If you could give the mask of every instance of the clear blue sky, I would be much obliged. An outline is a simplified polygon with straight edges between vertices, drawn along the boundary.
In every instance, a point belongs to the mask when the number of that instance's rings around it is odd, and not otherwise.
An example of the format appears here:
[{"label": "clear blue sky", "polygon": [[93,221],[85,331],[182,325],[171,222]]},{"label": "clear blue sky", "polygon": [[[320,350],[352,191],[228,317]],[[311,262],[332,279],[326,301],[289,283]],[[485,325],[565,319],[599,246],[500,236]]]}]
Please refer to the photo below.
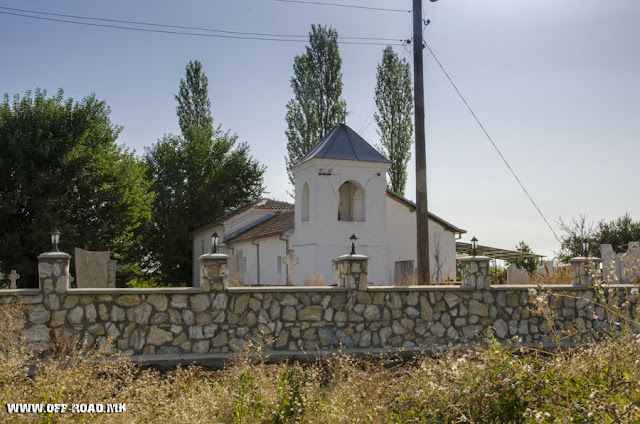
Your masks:
[{"label": "clear blue sky", "polygon": [[[640,24],[640,3],[636,0],[597,1],[593,0],[444,0],[424,3],[424,16],[432,21],[425,38],[553,227],[560,216],[566,219],[585,213],[593,220],[611,220],[627,212],[640,220],[640,118]],[[200,60],[208,77],[214,120],[250,145],[251,153],[266,167],[266,196],[287,201],[285,106],[292,95],[290,86],[293,58],[304,51],[305,42],[282,42],[187,36],[85,26],[0,14],[0,92],[22,95],[27,89],[44,88],[52,95],[62,86],[66,95],[79,99],[93,92],[112,108],[111,121],[124,127],[119,141],[140,153],[166,133],[179,134],[174,97],[188,60]],[[429,210],[469,232],[463,241],[476,235],[481,244],[511,249],[523,239],[538,253],[550,254],[560,246],[465,107],[429,53],[425,49],[425,76]],[[311,23],[334,26],[341,37],[411,38],[411,14],[265,0],[226,1],[202,0],[169,1],[159,0],[92,2],[82,1],[0,0],[0,6],[61,14],[225,30],[307,36]],[[349,111],[347,123],[373,145],[379,142],[372,116],[376,69],[384,46],[341,44],[344,95]],[[332,0],[336,3],[411,10],[411,0]],[[414,169],[411,165],[407,197],[415,199]],[[412,55],[401,46],[395,50],[411,60]],[[21,13],[2,8],[0,12]]]}]

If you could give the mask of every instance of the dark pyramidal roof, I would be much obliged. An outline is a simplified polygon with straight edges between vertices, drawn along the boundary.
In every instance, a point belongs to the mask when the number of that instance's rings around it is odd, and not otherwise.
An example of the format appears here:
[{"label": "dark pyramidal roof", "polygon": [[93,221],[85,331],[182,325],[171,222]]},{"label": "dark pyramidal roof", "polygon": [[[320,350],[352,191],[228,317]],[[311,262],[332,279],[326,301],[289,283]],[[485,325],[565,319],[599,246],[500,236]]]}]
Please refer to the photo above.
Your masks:
[{"label": "dark pyramidal roof", "polygon": [[316,144],[298,164],[304,163],[304,162],[314,158],[321,158],[372,162],[390,163],[390,161],[383,156],[352,129],[345,124],[342,123],[335,126],[320,142]]}]

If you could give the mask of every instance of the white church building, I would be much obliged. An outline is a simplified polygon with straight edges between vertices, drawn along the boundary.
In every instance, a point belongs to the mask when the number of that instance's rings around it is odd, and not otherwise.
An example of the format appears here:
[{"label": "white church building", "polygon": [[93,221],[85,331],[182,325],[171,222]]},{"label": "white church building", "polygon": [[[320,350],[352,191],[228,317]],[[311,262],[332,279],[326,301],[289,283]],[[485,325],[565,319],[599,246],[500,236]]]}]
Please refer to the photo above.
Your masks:
[{"label": "white church building", "polygon": [[[292,249],[298,260],[294,268],[293,285],[334,285],[333,260],[351,251],[350,235],[355,234],[358,239],[355,253],[369,256],[369,283],[379,285],[402,284],[414,279],[416,262],[416,207],[414,203],[387,189],[386,173],[391,163],[346,124],[338,124],[297,164],[291,170],[295,179],[295,204],[268,199],[262,199],[245,205],[211,222],[193,233],[193,280],[199,278],[199,255],[211,252],[213,231],[219,235],[219,252],[229,254],[229,284],[250,285],[254,284],[287,285],[287,274],[284,259]],[[432,281],[441,282],[456,280],[456,241],[465,231],[430,213],[429,217],[430,265]]]}]

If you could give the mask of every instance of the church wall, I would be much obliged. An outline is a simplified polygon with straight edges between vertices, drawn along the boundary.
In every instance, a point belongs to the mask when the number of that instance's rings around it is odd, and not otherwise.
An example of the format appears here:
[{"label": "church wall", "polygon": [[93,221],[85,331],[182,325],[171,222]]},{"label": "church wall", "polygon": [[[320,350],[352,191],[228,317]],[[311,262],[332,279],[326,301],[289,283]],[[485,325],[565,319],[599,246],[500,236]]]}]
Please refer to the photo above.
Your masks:
[{"label": "church wall", "polygon": [[[215,229],[220,237],[220,243],[223,243],[225,239],[231,237],[263,220],[275,214],[276,210],[260,209],[250,209],[233,217],[217,227],[197,232],[193,234],[192,252],[192,281],[195,283],[199,278],[199,263],[198,259],[202,254],[211,253],[211,235]],[[220,253],[232,254],[224,246],[221,246]]]},{"label": "church wall", "polygon": [[[277,258],[286,256],[286,245],[285,241],[279,240],[277,236],[253,240],[253,242],[259,245],[259,248],[249,240],[244,242],[236,243],[232,245],[235,254],[240,248],[246,261],[246,271],[244,280],[247,285],[255,284],[282,285],[286,285],[286,273],[284,263],[280,269],[281,273],[278,273],[278,267]],[[258,277],[258,250],[260,258],[259,280]]]},{"label": "church wall", "polygon": [[[302,221],[302,196],[296,196],[295,231],[292,238],[291,245],[300,259],[300,263],[296,269],[296,274],[301,276],[317,274],[322,274],[325,281],[332,281],[331,259],[350,251],[349,237],[354,234],[359,238],[357,248],[358,252],[367,254],[376,265],[371,268],[369,280],[378,284],[385,281],[386,241],[387,236],[386,223],[386,209],[385,205],[386,187],[385,173],[388,165],[382,163],[316,159],[313,164],[302,164],[295,170],[296,186],[296,193],[302,193],[304,183],[308,184],[310,197],[309,202],[310,216],[308,221]],[[365,200],[364,221],[338,221],[339,193],[341,185],[348,181],[354,181],[364,192]]]},{"label": "church wall", "polygon": [[[387,211],[387,229],[389,240],[387,251],[387,272],[385,284],[393,284],[395,261],[413,260],[416,267],[416,251],[417,247],[416,237],[417,233],[416,226],[416,213],[394,199],[387,197],[386,205]],[[434,282],[444,282],[448,276],[455,281],[456,277],[456,259],[455,234],[447,230],[440,224],[430,219],[429,223],[430,249],[430,269],[433,280],[440,280]],[[433,278],[438,269],[442,278]],[[439,249],[439,262],[435,257]],[[437,262],[441,264],[439,268]]]}]

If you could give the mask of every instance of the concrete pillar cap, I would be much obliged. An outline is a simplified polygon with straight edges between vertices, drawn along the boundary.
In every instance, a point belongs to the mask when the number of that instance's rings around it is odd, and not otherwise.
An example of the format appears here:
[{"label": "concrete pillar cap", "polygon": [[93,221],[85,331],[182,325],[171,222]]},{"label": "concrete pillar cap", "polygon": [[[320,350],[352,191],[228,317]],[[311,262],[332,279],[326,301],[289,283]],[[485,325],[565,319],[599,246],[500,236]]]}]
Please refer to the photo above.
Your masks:
[{"label": "concrete pillar cap", "polygon": [[600,262],[601,260],[600,258],[596,257],[574,257],[568,260],[571,263],[590,262]]},{"label": "concrete pillar cap", "polygon": [[365,255],[357,254],[346,254],[338,257],[339,260],[362,260],[369,259],[369,257]]},{"label": "concrete pillar cap", "polygon": [[228,259],[229,255],[224,254],[220,253],[212,253],[208,254],[204,254],[199,257],[199,259],[212,260],[221,260]]},{"label": "concrete pillar cap", "polygon": [[44,252],[38,256],[38,259],[69,259],[70,257],[71,256],[67,253],[63,252]]},{"label": "concrete pillar cap", "polygon": [[458,260],[462,262],[481,261],[489,261],[492,259],[491,258],[484,256],[468,256],[466,257],[461,258]]}]

